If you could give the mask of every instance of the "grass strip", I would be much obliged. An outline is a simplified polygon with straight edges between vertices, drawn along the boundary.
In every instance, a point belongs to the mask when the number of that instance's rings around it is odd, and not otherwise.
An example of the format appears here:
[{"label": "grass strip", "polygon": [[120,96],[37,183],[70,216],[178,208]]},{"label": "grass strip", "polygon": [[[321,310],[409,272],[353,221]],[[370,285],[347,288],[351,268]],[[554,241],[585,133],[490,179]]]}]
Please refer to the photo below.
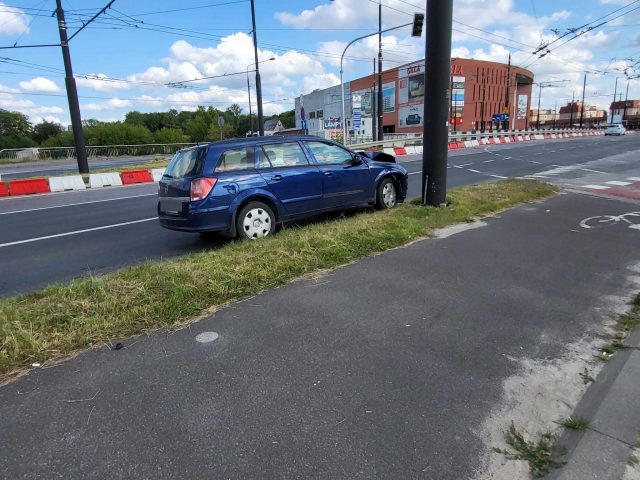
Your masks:
[{"label": "grass strip", "polygon": [[545,198],[555,191],[553,186],[535,181],[515,179],[454,189],[449,194],[450,208],[423,207],[410,202],[388,211],[366,212],[332,221],[284,229],[274,236],[252,242],[232,242],[217,250],[188,255],[165,261],[150,261],[101,276],[91,276],[67,283],[52,285],[40,291],[0,300],[0,378],[10,376],[30,364],[57,360],[84,348],[115,338],[125,337],[165,327],[171,328],[187,322],[211,309],[270,288],[278,287],[300,276],[324,269],[334,268],[365,256],[403,245],[415,239],[429,235],[432,230],[456,223],[468,221],[523,202]]}]

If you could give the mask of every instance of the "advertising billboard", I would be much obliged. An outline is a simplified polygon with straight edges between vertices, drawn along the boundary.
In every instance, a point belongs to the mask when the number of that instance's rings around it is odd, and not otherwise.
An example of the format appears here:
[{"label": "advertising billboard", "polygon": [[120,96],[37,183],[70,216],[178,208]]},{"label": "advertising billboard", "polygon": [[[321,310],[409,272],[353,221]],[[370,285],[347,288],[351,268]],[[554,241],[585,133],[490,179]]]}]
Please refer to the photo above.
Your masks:
[{"label": "advertising billboard", "polygon": [[424,62],[419,62],[400,68],[398,72],[399,84],[398,103],[403,104],[423,101],[424,97],[424,78],[425,66]]},{"label": "advertising billboard", "polygon": [[359,130],[361,127],[361,96],[356,94],[352,95],[352,116],[353,126],[354,130]]},{"label": "advertising billboard", "polygon": [[422,103],[412,105],[402,106],[398,107],[398,118],[399,126],[404,128],[409,127],[418,127],[423,126],[424,104]]},{"label": "advertising billboard", "polygon": [[526,95],[518,95],[517,110],[517,118],[520,119],[524,119],[526,118],[527,110],[527,106],[528,96]]},{"label": "advertising billboard", "polygon": [[335,129],[339,130],[342,129],[342,123],[340,118],[331,118],[329,119],[324,119],[323,122],[323,126],[325,130],[330,130]]},{"label": "advertising billboard", "polygon": [[395,111],[395,82],[390,82],[382,85],[383,107],[383,112],[386,113]]}]

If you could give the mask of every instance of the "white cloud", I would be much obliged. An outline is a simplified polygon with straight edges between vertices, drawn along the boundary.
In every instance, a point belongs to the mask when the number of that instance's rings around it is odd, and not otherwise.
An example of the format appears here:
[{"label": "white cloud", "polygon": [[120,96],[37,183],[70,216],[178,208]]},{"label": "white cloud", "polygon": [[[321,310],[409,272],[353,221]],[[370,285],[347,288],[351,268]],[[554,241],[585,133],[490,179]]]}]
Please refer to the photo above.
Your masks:
[{"label": "white cloud", "polygon": [[322,89],[341,84],[338,77],[332,73],[328,74],[318,74],[311,76],[305,77],[303,85],[304,85],[304,92],[310,92],[316,89]]},{"label": "white cloud", "polygon": [[117,97],[114,97],[105,102],[99,103],[90,103],[81,105],[81,110],[86,111],[101,111],[117,109],[125,108],[130,107],[133,105],[130,99],[121,99]]},{"label": "white cloud", "polygon": [[4,3],[0,1],[0,35],[9,35],[29,33],[29,22],[30,18],[23,10],[8,6]]},{"label": "white cloud", "polygon": [[92,89],[98,91],[103,91],[124,90],[129,89],[130,85],[126,82],[114,80],[109,80],[110,77],[103,73],[97,73],[95,74],[88,74],[81,77],[76,77],[76,84],[81,87]]},{"label": "white cloud", "polygon": [[63,123],[61,119],[55,116],[49,115],[48,115],[44,117],[38,116],[29,118],[34,125],[41,123],[45,121],[52,123],[57,123],[55,124],[63,125]]},{"label": "white cloud", "polygon": [[27,81],[22,81],[18,84],[23,90],[31,92],[59,92],[62,90],[57,86],[55,82],[44,77],[37,77]]}]

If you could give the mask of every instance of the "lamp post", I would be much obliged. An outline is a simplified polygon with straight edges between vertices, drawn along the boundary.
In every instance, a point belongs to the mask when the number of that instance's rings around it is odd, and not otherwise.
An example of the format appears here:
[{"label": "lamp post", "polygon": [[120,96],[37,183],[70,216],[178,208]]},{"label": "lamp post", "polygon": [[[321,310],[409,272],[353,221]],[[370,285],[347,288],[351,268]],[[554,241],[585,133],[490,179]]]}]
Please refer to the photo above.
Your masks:
[{"label": "lamp post", "polygon": [[[252,112],[251,101],[250,87],[249,74],[249,67],[256,65],[256,62],[251,62],[253,63],[248,64],[246,68],[247,90],[248,94],[249,108],[249,116],[250,130],[252,137],[253,135]],[[257,62],[259,64],[267,61],[271,61],[275,60],[275,57],[271,57],[271,58]]]},{"label": "lamp post", "polygon": [[[346,146],[347,142],[347,135],[345,104],[345,98],[343,76],[343,64],[344,56],[348,48],[353,44],[358,41],[372,36],[401,28],[408,26],[413,25],[413,21],[405,24],[383,30],[358,37],[353,40],[346,45],[342,53],[340,61],[340,79],[342,102],[342,115],[343,137],[343,142]],[[375,84],[375,78],[374,81]]]},{"label": "lamp post", "polygon": [[564,79],[566,80],[559,80],[546,82],[542,82],[538,83],[539,87],[538,107],[537,111],[536,122],[536,129],[539,130],[540,122],[540,108],[542,89],[546,87],[553,87],[555,83],[562,83],[569,82],[569,80]]}]

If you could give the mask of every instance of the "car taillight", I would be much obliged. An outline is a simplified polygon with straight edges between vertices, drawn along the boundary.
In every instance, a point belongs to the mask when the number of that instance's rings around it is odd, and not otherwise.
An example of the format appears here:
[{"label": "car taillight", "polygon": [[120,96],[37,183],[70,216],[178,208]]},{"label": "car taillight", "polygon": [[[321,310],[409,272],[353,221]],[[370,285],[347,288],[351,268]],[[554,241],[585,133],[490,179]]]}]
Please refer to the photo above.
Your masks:
[{"label": "car taillight", "polygon": [[191,201],[201,200],[207,197],[207,196],[215,185],[217,178],[199,178],[191,182]]}]

